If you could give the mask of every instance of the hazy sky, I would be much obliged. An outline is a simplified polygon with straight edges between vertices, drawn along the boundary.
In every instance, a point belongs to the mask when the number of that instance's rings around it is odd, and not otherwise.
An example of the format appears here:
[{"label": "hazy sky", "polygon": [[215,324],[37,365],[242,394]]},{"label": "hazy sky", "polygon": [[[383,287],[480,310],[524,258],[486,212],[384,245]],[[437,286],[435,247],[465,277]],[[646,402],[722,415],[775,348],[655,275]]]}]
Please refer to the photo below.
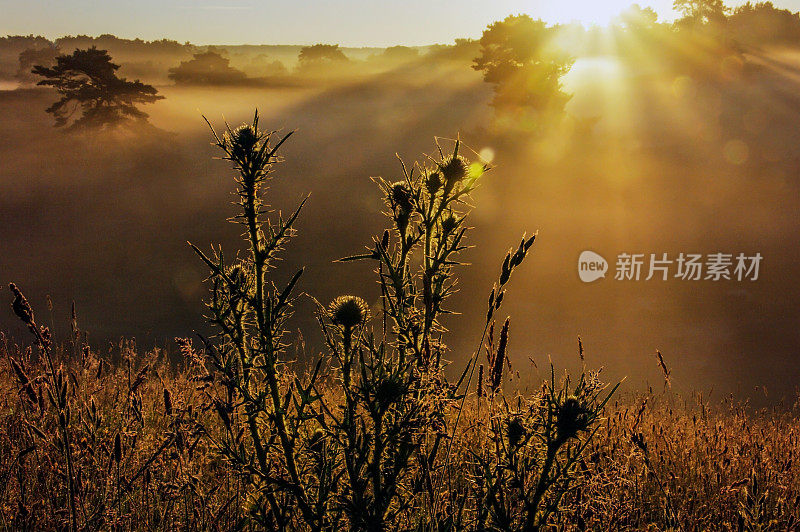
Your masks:
[{"label": "hazy sky", "polygon": [[[631,0],[369,0],[314,0],[308,1],[234,0],[139,0],[134,2],[119,0],[0,0],[0,34],[41,34],[51,38],[64,35],[113,33],[118,36],[148,39],[168,38],[202,44],[268,43],[307,44],[318,42],[339,43],[346,46],[381,46],[395,44],[414,45],[451,42],[456,37],[478,37],[487,24],[511,14],[523,12],[553,22],[605,23],[629,4]],[[642,0],[641,4],[655,8],[662,19],[673,19],[672,0]],[[800,0],[774,0],[775,5],[796,11],[800,9]],[[728,0],[727,5],[737,5],[743,2]]]}]

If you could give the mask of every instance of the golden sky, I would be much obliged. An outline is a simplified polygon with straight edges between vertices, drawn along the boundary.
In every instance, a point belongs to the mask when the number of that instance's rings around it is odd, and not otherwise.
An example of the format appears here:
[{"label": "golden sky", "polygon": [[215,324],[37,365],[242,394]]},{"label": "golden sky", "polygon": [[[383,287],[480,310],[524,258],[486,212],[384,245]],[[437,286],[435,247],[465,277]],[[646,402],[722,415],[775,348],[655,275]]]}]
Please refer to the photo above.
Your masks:
[{"label": "golden sky", "polygon": [[[607,23],[630,4],[630,0],[366,0],[317,0],[292,2],[268,0],[142,0],[136,1],[100,0],[0,0],[0,34],[41,34],[51,38],[69,34],[97,35],[109,32],[121,37],[151,39],[167,38],[196,43],[239,44],[309,44],[319,42],[338,43],[345,46],[383,46],[395,44],[418,45],[450,42],[457,37],[478,37],[487,24],[511,14],[523,13],[552,22],[578,21],[586,25]],[[673,19],[672,0],[644,0],[640,5],[653,7],[665,21]],[[774,5],[797,11],[800,7],[800,0],[776,0]],[[743,3],[738,0],[726,2],[732,6]]]}]

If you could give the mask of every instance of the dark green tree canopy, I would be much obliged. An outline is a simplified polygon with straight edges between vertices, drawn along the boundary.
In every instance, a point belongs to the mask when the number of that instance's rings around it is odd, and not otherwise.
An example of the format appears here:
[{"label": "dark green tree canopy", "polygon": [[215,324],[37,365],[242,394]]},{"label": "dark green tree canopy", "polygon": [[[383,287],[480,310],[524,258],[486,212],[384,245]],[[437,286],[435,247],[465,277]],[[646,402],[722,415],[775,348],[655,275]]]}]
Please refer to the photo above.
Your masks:
[{"label": "dark green tree canopy", "polygon": [[[61,99],[48,108],[47,112],[55,117],[57,127],[68,126],[69,129],[111,127],[130,120],[145,122],[148,115],[139,109],[137,105],[151,103],[163,98],[153,86],[137,81],[129,81],[116,75],[119,65],[113,63],[108,51],[92,48],[84,50],[76,49],[72,54],[58,56],[54,67],[35,66],[31,72],[44,78],[37,85],[52,86],[61,95]],[[82,113],[80,117],[74,118],[75,114],[80,109]]]}]

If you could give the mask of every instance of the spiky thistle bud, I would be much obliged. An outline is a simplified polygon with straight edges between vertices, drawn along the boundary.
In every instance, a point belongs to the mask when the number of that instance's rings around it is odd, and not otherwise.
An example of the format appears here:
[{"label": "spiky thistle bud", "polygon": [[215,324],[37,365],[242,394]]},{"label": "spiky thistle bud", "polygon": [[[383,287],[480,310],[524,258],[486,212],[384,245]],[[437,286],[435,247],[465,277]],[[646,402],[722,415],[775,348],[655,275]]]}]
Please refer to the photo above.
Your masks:
[{"label": "spiky thistle bud", "polygon": [[247,285],[248,279],[247,273],[241,264],[235,264],[229,268],[227,274],[234,286],[240,289],[245,287]]},{"label": "spiky thistle bud", "polygon": [[410,214],[413,208],[411,191],[406,183],[401,181],[390,184],[390,203],[397,210],[404,214]]},{"label": "spiky thistle bud", "polygon": [[403,395],[404,389],[403,384],[399,378],[391,376],[382,380],[377,386],[375,390],[375,396],[381,410],[385,411]]},{"label": "spiky thistle bud", "polygon": [[452,212],[447,217],[442,220],[442,231],[444,235],[448,235],[458,226],[459,220]]},{"label": "spiky thistle bud", "polygon": [[587,429],[590,423],[590,411],[575,395],[570,395],[561,404],[557,406],[556,419],[557,438],[563,442],[578,435],[578,433]]},{"label": "spiky thistle bud", "polygon": [[432,195],[436,194],[440,189],[442,185],[442,180],[440,172],[433,172],[426,178],[426,187],[429,193]]},{"label": "spiky thistle bud", "polygon": [[351,329],[365,322],[368,318],[369,308],[367,304],[363,299],[356,296],[346,295],[335,298],[331,303],[328,310],[331,321],[336,324],[344,327],[347,329]]},{"label": "spiky thistle bud", "polygon": [[439,166],[445,181],[445,184],[448,189],[452,189],[455,185],[466,177],[468,169],[468,166],[466,160],[459,156],[454,156]]},{"label": "spiky thistle bud", "polygon": [[524,426],[520,418],[515,417],[510,420],[507,423],[506,431],[509,444],[513,448],[518,446],[524,438],[526,431]]},{"label": "spiky thistle bud", "polygon": [[226,139],[230,145],[231,158],[238,163],[245,163],[250,160],[257,149],[262,137],[257,129],[252,125],[248,124],[244,124],[228,134]]}]

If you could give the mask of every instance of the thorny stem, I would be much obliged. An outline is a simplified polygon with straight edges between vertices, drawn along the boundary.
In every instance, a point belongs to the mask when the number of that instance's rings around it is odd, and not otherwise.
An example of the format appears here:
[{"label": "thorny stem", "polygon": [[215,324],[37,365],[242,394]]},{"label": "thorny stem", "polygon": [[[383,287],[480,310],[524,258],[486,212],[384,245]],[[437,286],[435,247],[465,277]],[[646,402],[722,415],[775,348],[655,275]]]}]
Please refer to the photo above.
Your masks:
[{"label": "thorny stem", "polygon": [[549,484],[548,480],[559,448],[561,444],[557,441],[551,440],[547,444],[547,448],[545,460],[541,470],[540,476],[532,499],[530,503],[526,505],[526,522],[525,531],[534,531],[539,529],[540,525],[537,520],[539,506]]},{"label": "thorny stem", "polygon": [[[259,224],[256,179],[252,169],[243,169],[245,200],[244,207],[256,279],[255,303],[258,326],[261,336],[261,347],[265,350],[266,374],[273,410],[273,416],[289,474],[302,512],[312,522],[316,521],[313,509],[306,500],[296,465],[293,446],[287,431],[277,378],[276,363],[276,354],[274,350],[274,340],[271,329],[266,322],[264,310],[264,278],[266,274],[265,268],[267,255],[262,240]],[[256,418],[257,415],[250,406],[248,410],[248,423],[255,440],[260,448]],[[249,393],[250,384],[249,375],[249,368],[244,368],[246,385]],[[266,471],[266,456],[262,447],[260,460]]]}]

